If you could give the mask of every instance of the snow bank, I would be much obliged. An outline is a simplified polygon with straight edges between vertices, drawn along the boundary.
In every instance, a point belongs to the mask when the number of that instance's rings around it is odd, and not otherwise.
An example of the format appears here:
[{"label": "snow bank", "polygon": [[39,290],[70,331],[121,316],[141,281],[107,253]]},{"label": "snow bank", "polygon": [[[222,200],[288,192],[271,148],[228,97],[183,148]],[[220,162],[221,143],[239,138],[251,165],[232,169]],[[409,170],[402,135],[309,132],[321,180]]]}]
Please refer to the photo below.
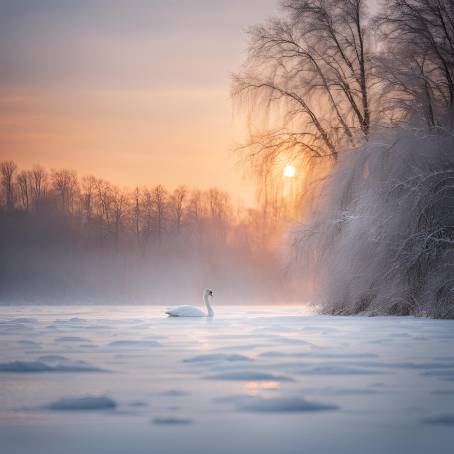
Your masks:
[{"label": "snow bank", "polygon": [[376,135],[362,148],[344,153],[314,199],[313,208],[305,223],[295,229],[293,246],[294,262],[300,281],[325,313],[338,314],[364,313],[371,315],[383,314],[402,315],[410,314],[442,318],[454,318],[454,282],[452,278],[454,269],[454,136],[447,132],[426,133],[425,137],[412,131],[395,127]]},{"label": "snow bank", "polygon": [[286,397],[268,398],[254,397],[256,398],[248,399],[247,403],[238,405],[238,409],[242,411],[261,412],[313,412],[333,410],[337,410],[339,407],[335,405],[326,404],[317,402],[311,402],[299,397]]},{"label": "snow bank", "polygon": [[55,342],[87,342],[90,340],[88,339],[83,337],[77,336],[62,336],[55,339]]},{"label": "snow bank", "polygon": [[224,361],[235,362],[242,361],[240,362],[249,361],[253,361],[250,357],[240,354],[220,354],[222,353],[217,354],[207,354],[199,355],[192,357],[184,359],[184,362],[189,363],[199,363],[219,361]]},{"label": "snow bank", "polygon": [[0,363],[0,373],[4,372],[9,373],[30,373],[53,372],[100,372],[105,370],[84,364],[64,364],[50,365],[41,361],[10,361],[12,362]]},{"label": "snow bank", "polygon": [[443,425],[447,425],[454,426],[454,413],[452,414],[447,414],[435,416],[423,419],[423,422],[429,424]]},{"label": "snow bank", "polygon": [[78,411],[101,410],[113,409],[116,408],[117,404],[114,400],[104,395],[91,395],[93,396],[72,397],[68,397],[61,399],[46,406],[46,408],[50,410],[63,411]]},{"label": "snow bank", "polygon": [[172,416],[173,417],[157,417],[152,419],[152,423],[158,425],[183,425],[192,424],[193,420],[189,418],[180,417],[176,417]]},{"label": "snow bank", "polygon": [[179,389],[170,389],[160,393],[161,396],[174,397],[182,397],[190,395],[192,393]]},{"label": "snow bank", "polygon": [[262,372],[248,371],[240,371],[236,372],[229,372],[210,375],[204,378],[212,380],[231,381],[291,381],[295,381],[293,379],[287,376],[283,376],[266,373]]},{"label": "snow bank", "polygon": [[131,348],[138,347],[155,347],[160,345],[159,342],[151,340],[119,340],[108,343],[109,347]]}]

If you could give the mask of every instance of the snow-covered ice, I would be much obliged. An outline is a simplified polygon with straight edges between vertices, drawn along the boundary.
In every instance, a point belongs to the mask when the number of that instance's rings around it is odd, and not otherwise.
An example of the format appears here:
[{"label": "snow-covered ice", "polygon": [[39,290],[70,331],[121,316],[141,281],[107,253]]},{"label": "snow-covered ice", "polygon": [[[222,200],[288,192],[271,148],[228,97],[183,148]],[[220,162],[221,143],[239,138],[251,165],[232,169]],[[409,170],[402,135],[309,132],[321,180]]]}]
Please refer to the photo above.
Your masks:
[{"label": "snow-covered ice", "polygon": [[312,315],[303,307],[217,307],[215,319],[167,319],[161,307],[77,306],[2,306],[0,312],[0,452],[5,453],[75,453],[233,453],[350,453],[451,453],[454,440],[454,321],[391,317],[335,317]]}]

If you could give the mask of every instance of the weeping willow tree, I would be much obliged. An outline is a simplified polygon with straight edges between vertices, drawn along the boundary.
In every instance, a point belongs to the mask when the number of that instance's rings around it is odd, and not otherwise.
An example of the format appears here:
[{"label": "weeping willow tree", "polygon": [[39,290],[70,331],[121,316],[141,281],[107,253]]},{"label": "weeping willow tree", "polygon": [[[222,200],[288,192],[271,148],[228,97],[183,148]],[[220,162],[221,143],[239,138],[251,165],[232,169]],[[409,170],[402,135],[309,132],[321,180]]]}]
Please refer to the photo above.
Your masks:
[{"label": "weeping willow tree", "polygon": [[359,312],[426,315],[443,318],[454,318],[453,250],[454,246],[454,132],[453,128],[454,70],[454,6],[450,0],[387,0],[376,17],[369,17],[365,2],[360,0],[289,0],[282,3],[282,16],[252,28],[246,60],[233,82],[233,95],[239,106],[246,107],[249,129],[248,141],[240,149],[247,164],[257,177],[262,201],[274,187],[272,176],[287,162],[294,163],[307,178],[299,184],[300,223],[294,228],[292,250],[293,265],[308,295],[327,313],[346,314]]},{"label": "weeping willow tree", "polygon": [[[257,179],[258,197],[265,211],[280,211],[275,206],[295,205],[281,211],[294,214],[304,205],[302,201],[313,181],[319,178],[338,158],[339,151],[346,147],[353,147],[367,140],[371,126],[371,86],[373,82],[370,53],[371,42],[365,2],[360,0],[290,0],[282,3],[283,15],[269,20],[250,29],[247,57],[239,72],[234,76],[232,92],[236,105],[247,112],[248,136],[245,144],[239,148],[242,157]],[[298,194],[289,200],[284,194],[286,183],[282,179],[282,169],[289,164],[297,168]]]},{"label": "weeping willow tree", "polygon": [[395,121],[411,121],[425,124],[428,129],[452,127],[450,120],[454,101],[454,2],[447,0],[388,0],[380,13],[375,19],[381,41],[383,42],[382,51],[376,55],[376,68],[385,93],[382,113],[390,113]]}]

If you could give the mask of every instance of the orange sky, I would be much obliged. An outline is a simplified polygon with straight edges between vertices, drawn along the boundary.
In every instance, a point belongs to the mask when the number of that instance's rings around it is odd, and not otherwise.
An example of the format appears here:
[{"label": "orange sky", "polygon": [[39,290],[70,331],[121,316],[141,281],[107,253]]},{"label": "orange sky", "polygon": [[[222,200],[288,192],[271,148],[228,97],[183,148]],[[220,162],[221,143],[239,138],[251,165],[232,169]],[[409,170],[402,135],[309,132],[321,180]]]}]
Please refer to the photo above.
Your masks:
[{"label": "orange sky", "polygon": [[279,0],[114,0],[17,0],[4,2],[0,1],[0,159],[13,159],[23,168],[39,163],[52,168],[67,167],[77,170],[79,174],[94,174],[123,186],[165,184],[171,188],[180,184],[204,188],[215,186],[230,191],[236,202],[253,203],[254,186],[245,182],[230,152],[240,137],[233,131],[241,129],[241,124],[234,123],[229,95],[230,75],[237,70],[245,55],[246,43],[245,29],[274,14],[278,9]]},{"label": "orange sky", "polygon": [[162,183],[172,187],[182,184],[204,188],[216,186],[229,190],[237,202],[253,203],[253,186],[245,183],[230,153],[235,141],[234,127],[229,94],[230,74],[237,69],[244,55],[245,45],[244,29],[272,14],[276,7],[276,0],[193,0],[136,0],[125,2],[118,0],[82,0],[75,2],[68,0],[19,0],[0,5],[0,159],[13,159],[23,168],[39,163],[51,168],[66,167],[76,169],[79,174],[94,174],[124,186]]}]

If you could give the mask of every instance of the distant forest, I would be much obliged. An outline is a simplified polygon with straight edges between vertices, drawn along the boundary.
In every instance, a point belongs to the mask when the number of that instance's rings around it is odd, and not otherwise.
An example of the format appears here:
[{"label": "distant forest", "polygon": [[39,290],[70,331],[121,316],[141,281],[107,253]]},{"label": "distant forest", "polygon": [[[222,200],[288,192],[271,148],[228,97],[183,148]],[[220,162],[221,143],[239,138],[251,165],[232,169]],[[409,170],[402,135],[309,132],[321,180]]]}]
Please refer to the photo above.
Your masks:
[{"label": "distant forest", "polygon": [[75,171],[66,169],[48,170],[38,164],[29,170],[20,170],[13,161],[0,162],[1,191],[0,224],[0,303],[31,302],[169,303],[176,298],[186,301],[198,297],[204,287],[214,287],[219,301],[248,303],[282,299],[284,266],[279,265],[278,245],[283,222],[282,204],[276,202],[273,209],[241,209],[233,205],[228,194],[218,189],[190,190],[183,185],[171,191],[161,185],[122,189],[102,179],[90,176],[79,179]]}]

